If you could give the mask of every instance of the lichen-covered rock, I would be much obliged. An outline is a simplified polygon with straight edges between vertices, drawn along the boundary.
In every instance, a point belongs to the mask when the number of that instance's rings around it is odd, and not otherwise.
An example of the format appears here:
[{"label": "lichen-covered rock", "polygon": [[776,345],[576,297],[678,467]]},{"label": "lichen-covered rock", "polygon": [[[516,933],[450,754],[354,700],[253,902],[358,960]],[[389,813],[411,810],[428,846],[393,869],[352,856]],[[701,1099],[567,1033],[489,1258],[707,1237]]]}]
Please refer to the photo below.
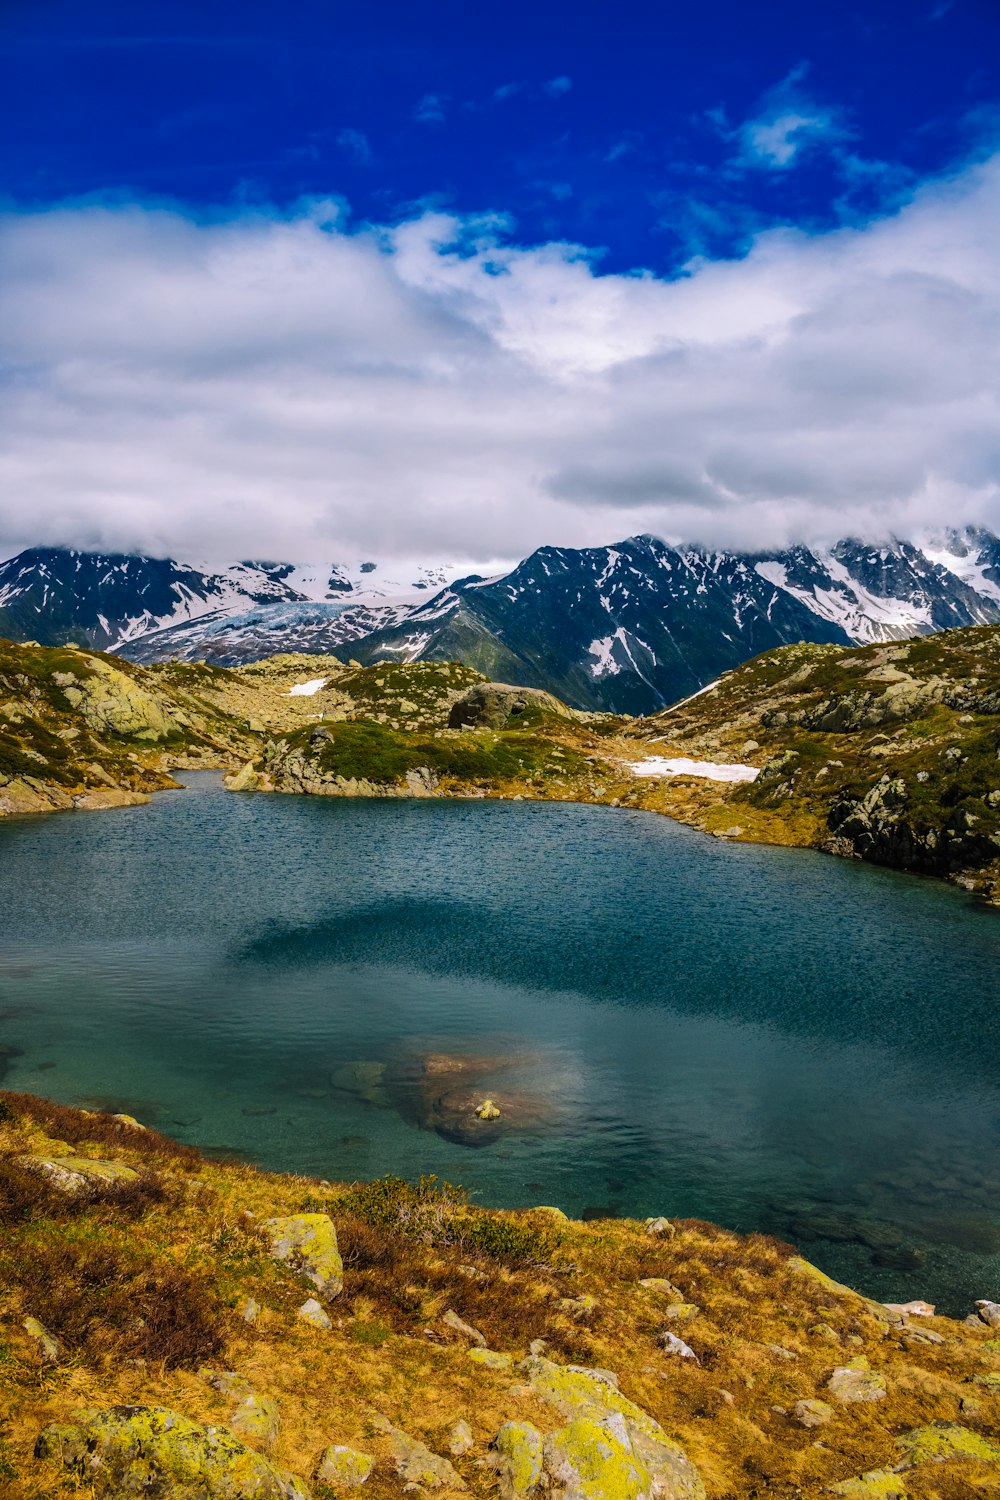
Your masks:
[{"label": "lichen-covered rock", "polygon": [[533,1212],[546,1214],[556,1219],[568,1221],[568,1217],[562,1209],[552,1205],[536,1205],[531,1211]]},{"label": "lichen-covered rock", "polygon": [[647,1468],[654,1485],[653,1494],[667,1500],[704,1500],[704,1486],[697,1470],[680,1448],[671,1443],[658,1423],[596,1372],[559,1365],[543,1357],[531,1356],[518,1365],[533,1390],[572,1423],[579,1419],[587,1419],[608,1432],[620,1443],[627,1440],[635,1457]]},{"label": "lichen-covered rock", "polygon": [[872,1470],[854,1478],[849,1479],[827,1486],[824,1493],[845,1497],[845,1500],[907,1500],[905,1486],[899,1474],[889,1470]]},{"label": "lichen-covered rock", "polygon": [[276,1403],[269,1397],[252,1392],[243,1397],[227,1424],[239,1436],[261,1446],[270,1451],[275,1444],[280,1426],[280,1417]]},{"label": "lichen-covered rock", "polygon": [[308,1492],[299,1480],[286,1473],[224,1428],[204,1427],[165,1407],[117,1406],[104,1411],[82,1413],[76,1423],[50,1426],[41,1433],[35,1446],[35,1457],[58,1461],[80,1480],[94,1485],[96,1494],[111,1500],[127,1500],[140,1494],[148,1500],[308,1500]]},{"label": "lichen-covered rock", "polygon": [[38,1319],[29,1315],[23,1321],[22,1325],[28,1335],[36,1344],[45,1362],[51,1364],[57,1364],[63,1355],[60,1343]]},{"label": "lichen-covered rock", "polygon": [[474,1444],[474,1439],[471,1427],[465,1419],[460,1419],[453,1424],[449,1432],[448,1447],[453,1456],[461,1456],[470,1451]]},{"label": "lichen-covered rock", "polygon": [[297,1316],[302,1320],[323,1331],[328,1331],[333,1327],[330,1317],[316,1298],[309,1298],[297,1309]]},{"label": "lichen-covered rock", "polygon": [[659,1277],[641,1279],[639,1285],[657,1294],[667,1297],[672,1304],[684,1303],[684,1294],[669,1280]]},{"label": "lichen-covered rock", "polygon": [[886,1382],[884,1376],[870,1369],[864,1356],[859,1358],[835,1369],[828,1382],[828,1388],[836,1400],[844,1404],[874,1402],[886,1399]]},{"label": "lichen-covered rock", "polygon": [[796,1402],[793,1409],[795,1418],[803,1427],[813,1428],[827,1424],[833,1419],[834,1411],[829,1404],[819,1399],[807,1398]]},{"label": "lichen-covered rock", "polygon": [[664,1315],[673,1322],[686,1322],[691,1320],[699,1314],[701,1310],[697,1304],[680,1301],[671,1303],[664,1309]]},{"label": "lichen-covered rock", "polygon": [[531,1423],[511,1421],[500,1427],[491,1445],[497,1469],[501,1500],[522,1500],[536,1492],[542,1478],[543,1456],[543,1441],[540,1433]]},{"label": "lichen-covered rock", "polygon": [[511,1354],[490,1350],[486,1348],[475,1347],[468,1351],[468,1358],[477,1364],[490,1369],[499,1370],[507,1370],[511,1369],[513,1362]]},{"label": "lichen-covered rock", "polygon": [[649,1218],[645,1222],[645,1232],[651,1236],[657,1236],[674,1237],[676,1230],[672,1223],[666,1217],[658,1216]]},{"label": "lichen-covered rock", "polygon": [[511,720],[521,717],[532,708],[568,718],[569,712],[559,700],[544,690],[520,687],[492,682],[483,682],[475,685],[453,703],[448,720],[450,728],[479,727],[501,729]]},{"label": "lichen-covered rock", "polygon": [[485,1348],[487,1343],[485,1336],[477,1329],[467,1323],[452,1309],[448,1309],[443,1315],[441,1321],[447,1326],[474,1345],[480,1348]]},{"label": "lichen-covered rock", "polygon": [[574,1298],[569,1297],[557,1299],[556,1306],[559,1311],[565,1313],[576,1321],[585,1321],[591,1317],[597,1309],[597,1299],[591,1295],[586,1293]]},{"label": "lichen-covered rock", "polygon": [[315,1470],[315,1480],[336,1489],[358,1487],[367,1481],[374,1467],[374,1457],[343,1445],[330,1445],[323,1452]]},{"label": "lichen-covered rock", "polygon": [[603,1426],[587,1418],[577,1418],[565,1427],[547,1436],[544,1442],[544,1464],[551,1483],[551,1492],[561,1500],[647,1500],[654,1493],[652,1476],[633,1452],[627,1438],[623,1442]]},{"label": "lichen-covered rock", "polygon": [[164,702],[156,698],[124,672],[97,658],[83,658],[88,675],[78,677],[73,673],[55,673],[53,679],[71,706],[78,711],[89,727],[99,733],[107,732],[128,738],[153,741],[167,738],[178,729],[178,724]]},{"label": "lichen-covered rock", "polygon": [[910,1431],[897,1441],[904,1455],[904,1467],[910,1467],[923,1462],[965,1458],[993,1464],[1000,1464],[1000,1446],[979,1434],[959,1424],[946,1421],[938,1421]]},{"label": "lichen-covered rock", "polygon": [[93,1159],[75,1156],[47,1157],[39,1155],[26,1155],[18,1158],[18,1165],[47,1178],[60,1191],[72,1194],[93,1186],[133,1181],[138,1177],[138,1173],[126,1164],[112,1160]]},{"label": "lichen-covered rock", "polygon": [[274,1258],[288,1263],[309,1281],[326,1298],[336,1297],[343,1289],[343,1264],[338,1246],[335,1227],[329,1216],[322,1213],[310,1213],[267,1219],[262,1226],[271,1235],[271,1253]]},{"label": "lichen-covered rock", "polygon": [[432,1490],[447,1488],[464,1490],[468,1487],[449,1460],[435,1453],[424,1444],[393,1425],[383,1416],[379,1415],[372,1419],[374,1427],[387,1438],[391,1457],[398,1474],[405,1482],[417,1484]]}]

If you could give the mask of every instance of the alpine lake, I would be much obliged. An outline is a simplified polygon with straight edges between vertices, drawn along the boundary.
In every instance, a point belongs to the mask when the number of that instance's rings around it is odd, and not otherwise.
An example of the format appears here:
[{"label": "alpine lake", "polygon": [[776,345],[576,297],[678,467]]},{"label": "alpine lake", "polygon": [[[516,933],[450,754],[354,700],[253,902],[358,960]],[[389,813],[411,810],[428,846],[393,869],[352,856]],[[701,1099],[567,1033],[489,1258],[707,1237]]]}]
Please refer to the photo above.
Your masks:
[{"label": "alpine lake", "polygon": [[[655,815],[588,806],[492,801],[364,800],[225,793],[218,775],[184,774],[185,790],[159,794],[148,807],[0,822],[0,1053],[6,1087],[92,1108],[120,1110],[204,1150],[334,1181],[435,1172],[487,1206],[557,1205],[573,1217],[695,1217],[788,1240],[830,1274],[883,1301],[926,1298],[963,1315],[976,1297],[1000,1297],[1000,914],[947,886],[805,852],[715,841]],[[488,1097],[501,1117],[482,1121],[474,1111]]]}]

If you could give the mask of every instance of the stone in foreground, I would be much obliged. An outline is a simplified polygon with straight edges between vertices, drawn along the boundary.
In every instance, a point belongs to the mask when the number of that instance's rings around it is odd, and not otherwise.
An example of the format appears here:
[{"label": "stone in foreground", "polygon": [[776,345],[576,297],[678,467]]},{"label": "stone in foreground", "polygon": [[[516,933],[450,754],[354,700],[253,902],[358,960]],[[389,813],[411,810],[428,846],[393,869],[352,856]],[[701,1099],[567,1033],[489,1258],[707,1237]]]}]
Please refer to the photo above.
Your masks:
[{"label": "stone in foreground", "polygon": [[828,1388],[837,1401],[845,1404],[877,1402],[886,1398],[886,1382],[884,1376],[870,1370],[866,1359],[859,1358],[848,1365],[836,1368],[833,1372],[828,1383]]},{"label": "stone in foreground", "polygon": [[137,1179],[138,1173],[126,1164],[113,1160],[94,1159],[76,1156],[54,1157],[28,1155],[17,1158],[17,1165],[44,1177],[57,1189],[68,1194],[74,1194],[96,1186],[126,1183]]},{"label": "stone in foreground", "polygon": [[465,1490],[467,1486],[450,1461],[429,1449],[426,1445],[410,1436],[380,1415],[373,1418],[373,1426],[387,1438],[392,1459],[398,1474],[407,1484],[415,1484],[431,1490],[447,1488]]},{"label": "stone in foreground", "polygon": [[540,1433],[531,1423],[511,1421],[504,1424],[497,1433],[492,1445],[498,1475],[501,1500],[524,1500],[538,1488],[542,1476],[543,1456],[543,1441]]},{"label": "stone in foreground", "polygon": [[271,1236],[271,1253],[274,1258],[288,1263],[311,1283],[325,1298],[336,1297],[343,1289],[343,1264],[338,1246],[335,1227],[328,1215],[320,1212],[267,1219],[262,1226]]},{"label": "stone in foreground", "polygon": [[369,1455],[343,1445],[330,1445],[325,1450],[320,1459],[315,1472],[315,1480],[336,1489],[358,1487],[368,1479],[374,1467],[374,1459]]},{"label": "stone in foreground", "polygon": [[94,1485],[96,1494],[109,1500],[123,1500],[140,1494],[150,1500],[310,1500],[302,1482],[280,1469],[223,1428],[204,1427],[165,1407],[118,1406],[102,1411],[81,1413],[78,1423],[50,1426],[37,1438],[35,1457],[58,1461],[78,1479]]},{"label": "stone in foreground", "polygon": [[[705,1500],[704,1485],[697,1470],[680,1448],[670,1442],[661,1426],[650,1416],[609,1383],[604,1372],[559,1365],[543,1357],[532,1356],[522,1361],[518,1367],[536,1394],[553,1406],[568,1420],[571,1428],[580,1418],[594,1424],[628,1452],[648,1472],[653,1488],[648,1492],[664,1500]],[[576,1430],[571,1446],[575,1454],[582,1435]],[[596,1495],[598,1491],[582,1490],[581,1495]],[[648,1493],[639,1489],[635,1495]]]}]

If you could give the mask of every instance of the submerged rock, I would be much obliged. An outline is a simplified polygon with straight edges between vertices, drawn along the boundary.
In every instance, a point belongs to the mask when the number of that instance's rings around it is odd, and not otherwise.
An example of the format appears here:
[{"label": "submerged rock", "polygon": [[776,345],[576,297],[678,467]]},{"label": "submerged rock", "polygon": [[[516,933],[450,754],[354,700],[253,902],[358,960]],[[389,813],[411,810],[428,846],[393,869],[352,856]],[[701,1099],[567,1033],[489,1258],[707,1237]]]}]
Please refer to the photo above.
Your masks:
[{"label": "submerged rock", "polygon": [[79,1479],[95,1486],[96,1494],[115,1500],[141,1495],[151,1500],[308,1500],[308,1492],[302,1483],[221,1427],[204,1427],[167,1408],[152,1406],[116,1406],[106,1410],[82,1413],[77,1423],[51,1425],[40,1434],[35,1447],[35,1458],[57,1461]]},{"label": "submerged rock", "polygon": [[316,1287],[323,1297],[336,1297],[343,1289],[343,1264],[338,1246],[335,1227],[329,1216],[322,1213],[310,1213],[267,1219],[262,1226],[271,1236],[271,1253],[274,1258],[288,1263]]}]

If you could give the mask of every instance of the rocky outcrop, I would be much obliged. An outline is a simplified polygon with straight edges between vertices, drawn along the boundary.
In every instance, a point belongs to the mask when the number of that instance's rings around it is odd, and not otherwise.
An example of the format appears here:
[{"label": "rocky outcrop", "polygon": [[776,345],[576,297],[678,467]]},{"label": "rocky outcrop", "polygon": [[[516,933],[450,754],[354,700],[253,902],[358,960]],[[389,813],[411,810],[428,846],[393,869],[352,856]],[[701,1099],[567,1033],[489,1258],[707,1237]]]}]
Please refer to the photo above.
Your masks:
[{"label": "rocky outcrop", "polygon": [[501,729],[510,726],[510,721],[519,719],[530,710],[569,717],[569,710],[554,696],[540,689],[528,688],[493,682],[485,682],[474,685],[452,705],[448,723],[451,728],[482,728]]},{"label": "rocky outcrop", "polygon": [[843,841],[857,857],[893,867],[941,874],[981,866],[1000,857],[1000,838],[992,811],[973,812],[966,804],[941,810],[940,818],[924,805],[914,805],[910,784],[902,777],[884,773],[863,797],[841,797],[830,810],[827,823],[835,839]]},{"label": "rocky outcrop", "polygon": [[[546,1443],[546,1466],[552,1465],[568,1497],[598,1497],[604,1494],[660,1497],[664,1500],[704,1500],[705,1488],[697,1470],[680,1448],[670,1442],[658,1423],[611,1384],[604,1372],[560,1365],[541,1356],[529,1356],[518,1368],[534,1392],[569,1420],[569,1426]],[[599,1488],[613,1480],[619,1488]]]},{"label": "rocky outcrop", "polygon": [[86,675],[78,675],[72,671],[56,671],[52,679],[71,707],[77,710],[87,726],[99,733],[109,733],[130,739],[153,741],[165,739],[187,725],[186,716],[176,710],[172,713],[163,701],[149,692],[127,674],[98,657],[83,657]]},{"label": "rocky outcrop", "polygon": [[71,1156],[51,1157],[28,1155],[19,1158],[18,1164],[27,1170],[44,1177],[55,1187],[65,1193],[74,1194],[91,1187],[130,1183],[138,1177],[136,1170],[118,1161]]},{"label": "rocky outcrop", "polygon": [[393,1424],[382,1415],[373,1418],[373,1425],[387,1440],[391,1458],[397,1473],[407,1484],[417,1485],[429,1490],[447,1489],[464,1491],[468,1486],[448,1459],[434,1452],[424,1444]]},{"label": "rocky outcrop", "polygon": [[57,1461],[78,1480],[94,1485],[96,1494],[109,1500],[130,1500],[140,1494],[151,1500],[308,1500],[308,1492],[300,1481],[275,1466],[269,1459],[251,1449],[224,1428],[204,1427],[169,1409],[156,1406],[116,1406],[106,1410],[81,1414],[76,1423],[49,1426],[39,1436],[35,1450],[37,1458]]},{"label": "rocky outcrop", "polygon": [[337,1297],[343,1288],[343,1262],[339,1251],[335,1227],[328,1215],[320,1213],[305,1213],[266,1220],[262,1226],[271,1238],[271,1253],[275,1259],[288,1263],[326,1298]]}]

